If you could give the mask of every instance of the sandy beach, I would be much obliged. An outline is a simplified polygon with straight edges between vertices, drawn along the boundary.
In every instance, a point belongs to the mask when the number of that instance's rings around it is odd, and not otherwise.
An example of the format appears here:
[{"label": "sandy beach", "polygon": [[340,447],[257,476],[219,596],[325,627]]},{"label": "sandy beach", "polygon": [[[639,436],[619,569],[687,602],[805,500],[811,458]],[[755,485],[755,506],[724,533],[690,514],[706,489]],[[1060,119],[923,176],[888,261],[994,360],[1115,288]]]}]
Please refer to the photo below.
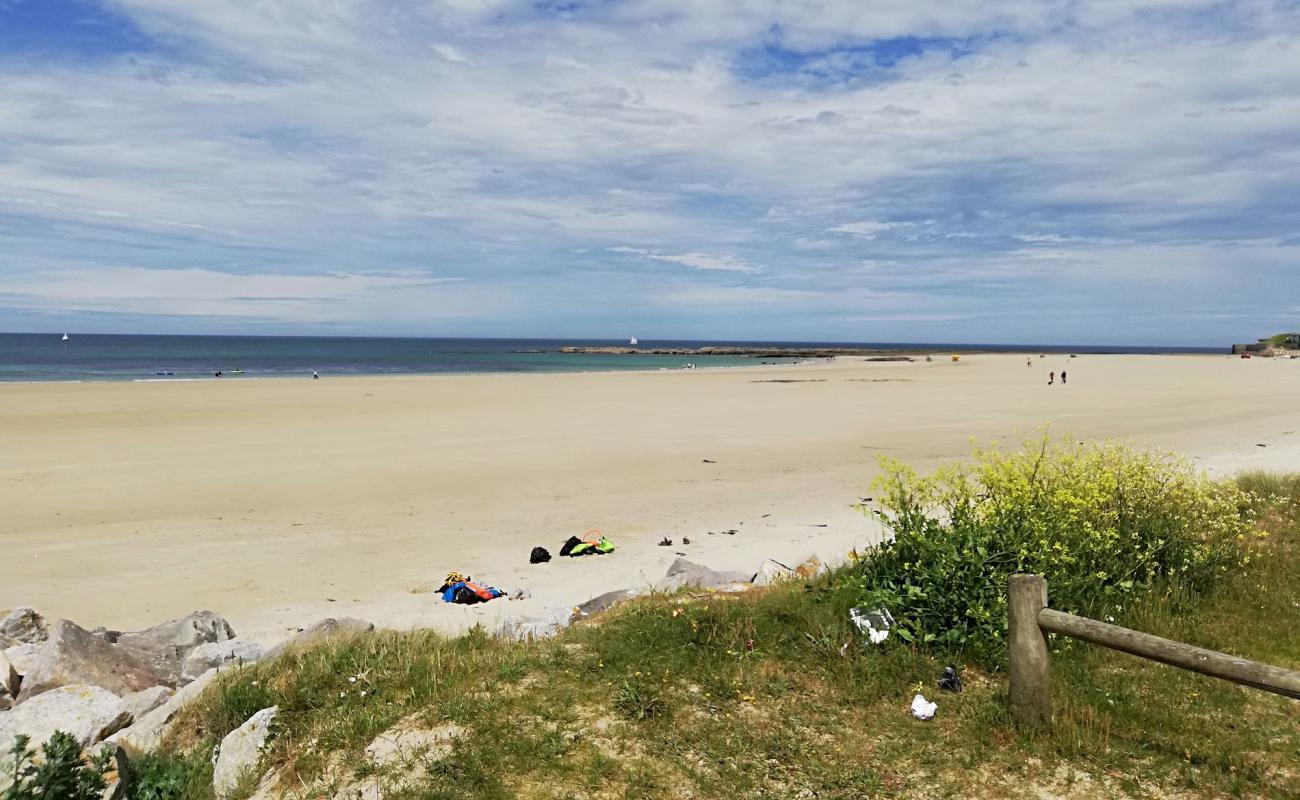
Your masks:
[{"label": "sandy beach", "polygon": [[[833,560],[881,535],[878,524],[851,506],[869,493],[877,455],[896,456],[921,468],[968,452],[971,439],[1012,441],[1048,423],[1057,435],[1119,437],[1179,451],[1217,475],[1253,467],[1300,468],[1300,362],[1204,356],[1058,356],[974,355],[906,363],[868,363],[856,358],[798,366],[627,373],[0,385],[0,608],[26,603],[89,627],[138,628],[200,608],[221,611],[242,635],[271,642],[322,616],[359,616],[390,627],[429,626],[448,630],[580,602],[607,590],[654,583],[678,553],[715,568],[753,569],[767,556],[790,560],[814,553]],[[443,604],[433,591],[452,568],[507,589],[528,588],[533,599],[465,608]],[[527,564],[534,544],[556,553],[565,537],[599,528],[619,546],[611,556]],[[1068,369],[1068,385],[1046,386],[1048,371]]]}]

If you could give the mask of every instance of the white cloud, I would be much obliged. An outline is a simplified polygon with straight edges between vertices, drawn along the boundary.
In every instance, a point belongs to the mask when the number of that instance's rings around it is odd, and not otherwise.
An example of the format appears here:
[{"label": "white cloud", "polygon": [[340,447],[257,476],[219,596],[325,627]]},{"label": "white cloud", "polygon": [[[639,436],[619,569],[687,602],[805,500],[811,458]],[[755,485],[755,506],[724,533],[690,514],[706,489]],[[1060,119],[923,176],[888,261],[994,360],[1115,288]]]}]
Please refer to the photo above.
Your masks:
[{"label": "white cloud", "polygon": [[622,247],[609,248],[613,252],[640,255],[646,258],[678,264],[698,270],[746,273],[757,273],[763,271],[759,267],[731,253],[712,254],[699,252],[690,252],[678,254],[665,254],[640,248]]},{"label": "white cloud", "polygon": [[901,223],[889,223],[870,220],[866,220],[857,222],[841,224],[828,229],[828,232],[849,234],[870,240],[882,232],[901,227]]}]

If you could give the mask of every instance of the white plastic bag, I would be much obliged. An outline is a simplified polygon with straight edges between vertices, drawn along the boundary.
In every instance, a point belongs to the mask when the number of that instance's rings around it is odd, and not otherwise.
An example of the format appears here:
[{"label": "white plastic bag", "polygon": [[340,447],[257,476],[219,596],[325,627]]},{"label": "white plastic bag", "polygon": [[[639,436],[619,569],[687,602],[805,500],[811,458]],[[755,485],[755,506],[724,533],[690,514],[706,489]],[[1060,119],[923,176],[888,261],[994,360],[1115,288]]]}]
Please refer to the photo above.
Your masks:
[{"label": "white plastic bag", "polygon": [[919,720],[929,720],[934,716],[937,710],[937,703],[927,701],[925,697],[921,694],[916,694],[911,705],[911,712],[913,716]]}]

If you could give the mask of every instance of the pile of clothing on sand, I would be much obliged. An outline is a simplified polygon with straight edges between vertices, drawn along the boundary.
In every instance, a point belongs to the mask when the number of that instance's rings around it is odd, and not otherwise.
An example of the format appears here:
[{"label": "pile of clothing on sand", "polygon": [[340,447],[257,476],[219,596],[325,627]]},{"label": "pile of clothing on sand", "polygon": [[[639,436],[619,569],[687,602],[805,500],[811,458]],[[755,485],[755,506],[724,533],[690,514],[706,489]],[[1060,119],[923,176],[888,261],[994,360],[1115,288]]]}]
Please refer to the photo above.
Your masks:
[{"label": "pile of clothing on sand", "polygon": [[[444,602],[460,604],[473,604],[485,602],[501,597],[506,597],[507,593],[498,588],[474,582],[471,577],[452,571],[447,574],[443,584],[438,590],[441,594]],[[598,530],[590,530],[582,538],[572,536],[562,544],[559,552],[561,556],[575,557],[607,554],[615,550],[614,544]],[[543,547],[533,547],[530,557],[530,563],[535,564],[550,561],[552,555]]]}]

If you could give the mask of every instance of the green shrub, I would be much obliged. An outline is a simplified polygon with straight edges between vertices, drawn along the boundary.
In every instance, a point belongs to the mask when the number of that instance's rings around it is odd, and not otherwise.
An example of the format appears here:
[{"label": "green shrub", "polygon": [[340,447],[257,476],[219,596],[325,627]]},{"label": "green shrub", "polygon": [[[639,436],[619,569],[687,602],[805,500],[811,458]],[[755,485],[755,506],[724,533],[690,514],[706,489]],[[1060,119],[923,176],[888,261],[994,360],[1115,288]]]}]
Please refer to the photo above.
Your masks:
[{"label": "green shrub", "polygon": [[1134,596],[1160,583],[1176,582],[1187,591],[1200,592],[1248,559],[1240,542],[1250,531],[1250,496],[1233,485],[1212,482],[1173,455],[1138,451],[1118,443],[1054,443],[1045,437],[1019,450],[976,450],[972,463],[947,464],[925,478],[895,460],[882,460],[883,473],[875,483],[893,539],[863,556],[838,583],[856,602],[889,609],[897,621],[896,633],[902,640],[950,651],[962,651],[992,666],[1000,663],[1004,651],[1007,577],[1021,571],[1047,577],[1052,607],[1097,618],[1120,614]]},{"label": "green shrub", "polygon": [[105,749],[90,758],[83,758],[81,747],[73,737],[57,730],[41,748],[43,758],[35,759],[36,752],[28,747],[30,740],[28,736],[17,736],[9,753],[13,761],[12,772],[7,775],[13,782],[0,796],[1,800],[99,800],[107,785],[104,777],[111,754]]},{"label": "green shrub", "polygon": [[205,800],[212,795],[212,763],[200,753],[184,756],[168,752],[156,752],[142,755],[132,760],[131,800]]}]

